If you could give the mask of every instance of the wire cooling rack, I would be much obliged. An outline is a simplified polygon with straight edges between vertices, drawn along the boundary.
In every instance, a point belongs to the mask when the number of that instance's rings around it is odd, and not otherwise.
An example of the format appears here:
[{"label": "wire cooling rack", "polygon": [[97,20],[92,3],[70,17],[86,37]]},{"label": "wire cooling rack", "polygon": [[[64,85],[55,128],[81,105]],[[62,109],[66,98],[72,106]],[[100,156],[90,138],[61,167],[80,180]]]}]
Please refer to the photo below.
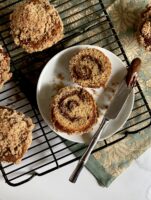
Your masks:
[{"label": "wire cooling rack", "polygon": [[[111,51],[118,56],[128,66],[129,62],[117,35],[115,31],[112,23],[102,1],[96,0],[51,0],[50,2],[56,7],[60,14],[64,24],[65,30],[65,36],[63,40],[56,45],[40,53],[27,54],[20,48],[15,46],[15,45],[10,34],[9,19],[10,14],[14,8],[15,5],[21,1],[0,0],[0,42],[8,53],[11,58],[11,63],[13,74],[13,79],[6,84],[4,88],[0,93],[0,105],[10,106],[10,107],[22,112],[31,117],[36,126],[33,132],[33,143],[20,164],[16,165],[3,163],[0,164],[0,168],[4,178],[7,183],[12,186],[17,186],[26,182],[37,176],[41,176],[68,164],[78,159],[86,147],[63,139],[50,130],[43,120],[36,106],[35,94],[37,81],[39,75],[46,62],[54,55],[58,52],[70,46],[81,44],[91,44],[103,47]],[[151,122],[151,112],[139,84],[135,88],[135,103],[132,114],[126,124],[120,132],[116,134],[116,139],[102,141],[93,152],[103,149],[125,138],[129,134],[133,134],[149,126]]]}]

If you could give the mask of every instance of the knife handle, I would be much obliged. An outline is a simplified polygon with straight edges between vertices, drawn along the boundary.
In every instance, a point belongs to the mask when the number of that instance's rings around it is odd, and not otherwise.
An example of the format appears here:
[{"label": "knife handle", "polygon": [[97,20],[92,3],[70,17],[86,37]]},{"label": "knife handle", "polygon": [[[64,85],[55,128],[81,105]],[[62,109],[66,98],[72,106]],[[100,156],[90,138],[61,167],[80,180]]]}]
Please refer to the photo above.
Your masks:
[{"label": "knife handle", "polygon": [[129,88],[130,87],[134,87],[134,86],[136,83],[138,77],[138,73],[140,69],[141,65],[141,60],[140,58],[136,58],[134,59],[133,59],[128,69],[128,72],[126,78],[126,82]]},{"label": "knife handle", "polygon": [[77,181],[78,177],[84,166],[87,162],[95,146],[98,141],[98,139],[99,139],[102,132],[101,131],[104,127],[108,120],[108,119],[104,117],[102,120],[102,121],[98,129],[94,135],[93,136],[87,148],[80,159],[75,169],[72,173],[69,179],[70,182],[75,183]]}]

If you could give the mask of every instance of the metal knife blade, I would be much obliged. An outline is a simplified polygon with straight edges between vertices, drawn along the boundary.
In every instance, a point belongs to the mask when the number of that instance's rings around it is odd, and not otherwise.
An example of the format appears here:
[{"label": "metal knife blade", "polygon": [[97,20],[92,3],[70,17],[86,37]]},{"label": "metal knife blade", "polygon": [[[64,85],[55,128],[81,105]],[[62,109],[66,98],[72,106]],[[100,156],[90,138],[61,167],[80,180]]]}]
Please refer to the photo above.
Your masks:
[{"label": "metal knife blade", "polygon": [[129,96],[129,95],[132,91],[133,87],[136,82],[138,74],[137,74],[140,68],[141,62],[142,61],[138,58],[135,58],[132,62],[130,67],[128,68],[128,72],[126,76],[126,79],[122,81],[122,82],[118,88],[112,101],[104,117],[108,120],[113,119],[115,119],[121,110],[126,101]]},{"label": "metal knife blade", "polygon": [[112,101],[107,110],[107,112],[106,112],[104,117],[109,120],[111,119],[115,119],[121,110],[127,99],[129,95],[132,91],[132,86],[131,88],[127,87],[126,81],[124,79],[118,88],[117,91],[114,96]]}]

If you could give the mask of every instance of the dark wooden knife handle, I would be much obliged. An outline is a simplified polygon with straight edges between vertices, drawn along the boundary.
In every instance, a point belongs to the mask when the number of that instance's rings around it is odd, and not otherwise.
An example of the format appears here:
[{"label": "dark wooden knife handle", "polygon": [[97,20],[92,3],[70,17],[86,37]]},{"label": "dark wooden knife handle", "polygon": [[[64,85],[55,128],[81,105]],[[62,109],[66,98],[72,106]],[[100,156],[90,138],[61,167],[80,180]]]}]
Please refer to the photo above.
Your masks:
[{"label": "dark wooden knife handle", "polygon": [[140,71],[141,64],[141,60],[140,58],[137,58],[133,59],[128,69],[128,72],[126,78],[126,82],[128,86],[132,86],[133,87],[136,83],[138,75],[139,69]]}]

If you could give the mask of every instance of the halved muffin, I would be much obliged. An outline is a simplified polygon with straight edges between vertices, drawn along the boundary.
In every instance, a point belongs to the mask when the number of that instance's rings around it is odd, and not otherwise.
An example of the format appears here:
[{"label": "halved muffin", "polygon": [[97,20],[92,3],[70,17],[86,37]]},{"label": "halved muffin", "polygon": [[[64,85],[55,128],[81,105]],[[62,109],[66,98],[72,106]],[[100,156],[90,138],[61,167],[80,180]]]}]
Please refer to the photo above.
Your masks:
[{"label": "halved muffin", "polygon": [[91,94],[86,90],[82,88],[78,87],[71,87],[67,86],[69,87],[65,87],[60,90],[59,91],[57,95],[55,95],[51,105],[51,120],[53,125],[56,130],[59,130],[68,134],[80,134],[88,132],[96,122],[97,120],[98,112],[96,104]]},{"label": "halved muffin", "polygon": [[81,50],[76,54],[72,57],[69,63],[69,68],[72,80],[76,83],[84,87],[96,88],[105,87],[105,85],[106,85],[111,73],[111,64],[107,56],[99,50],[94,48],[88,48]]}]

